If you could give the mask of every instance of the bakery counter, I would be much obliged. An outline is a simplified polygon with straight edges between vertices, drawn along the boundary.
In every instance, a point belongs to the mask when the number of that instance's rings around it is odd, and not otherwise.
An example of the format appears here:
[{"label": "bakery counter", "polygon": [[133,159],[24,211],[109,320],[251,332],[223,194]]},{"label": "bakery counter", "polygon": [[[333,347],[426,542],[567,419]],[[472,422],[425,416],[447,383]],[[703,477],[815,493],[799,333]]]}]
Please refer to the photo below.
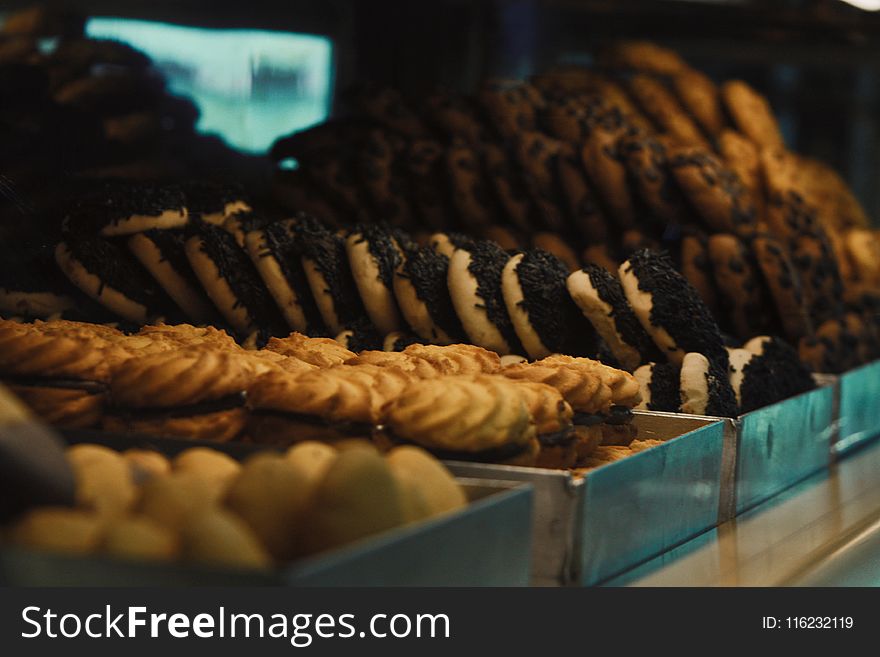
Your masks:
[{"label": "bakery counter", "polygon": [[876,477],[880,464],[880,442],[872,440],[840,461],[732,520],[608,583],[612,585],[656,586],[822,586],[880,586],[880,480]]}]

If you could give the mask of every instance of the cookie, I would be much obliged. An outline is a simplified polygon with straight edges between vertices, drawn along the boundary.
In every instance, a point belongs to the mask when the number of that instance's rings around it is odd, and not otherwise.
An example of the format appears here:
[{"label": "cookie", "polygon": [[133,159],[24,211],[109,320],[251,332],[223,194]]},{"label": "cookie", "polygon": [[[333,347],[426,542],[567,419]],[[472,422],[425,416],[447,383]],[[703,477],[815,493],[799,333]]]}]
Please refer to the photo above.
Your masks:
[{"label": "cookie", "polygon": [[663,75],[674,75],[688,69],[686,62],[674,51],[649,41],[619,41],[602,50],[598,60],[600,65],[607,68],[650,72]]},{"label": "cookie", "polygon": [[465,334],[454,308],[447,284],[449,258],[429,247],[424,247],[408,253],[405,259],[398,268],[393,281],[394,290],[402,315],[412,330],[425,341],[436,344],[450,344],[464,339]]},{"label": "cookie", "polygon": [[452,192],[453,206],[457,213],[461,224],[473,227],[479,227],[492,224],[496,215],[495,200],[491,191],[491,184],[483,169],[477,151],[462,140],[455,140],[449,147],[446,154],[446,160]]},{"label": "cookie", "polygon": [[104,236],[128,235],[150,229],[162,229],[181,228],[188,223],[188,214],[183,193],[180,188],[172,186],[139,185],[119,182],[108,182],[89,192],[76,201],[63,222],[65,229],[74,234],[83,236],[98,233]]},{"label": "cookie", "polygon": [[660,132],[668,134],[675,142],[684,145],[693,145],[706,147],[707,143],[696,123],[690,118],[676,98],[659,80],[643,74],[637,74],[629,80],[628,89],[637,102],[640,108],[654,123]]},{"label": "cookie", "polygon": [[154,229],[132,235],[127,242],[128,248],[141,264],[190,320],[199,323],[211,323],[217,319],[216,311],[207,297],[192,269],[185,252],[185,236],[182,232],[169,230],[163,231]]},{"label": "cookie", "polygon": [[813,231],[797,235],[790,243],[792,262],[800,277],[802,283],[805,303],[811,319],[816,326],[830,319],[839,317],[842,313],[843,286],[832,249],[822,228],[817,226]]},{"label": "cookie", "polygon": [[665,412],[678,412],[681,404],[680,381],[680,366],[670,363],[648,363],[637,368],[632,374],[639,383],[642,401],[635,409]]},{"label": "cookie", "polygon": [[514,232],[507,228],[502,226],[490,226],[485,229],[481,236],[484,239],[497,243],[504,251],[517,251],[523,249],[523,244]]},{"label": "cookie", "polygon": [[725,163],[739,178],[749,191],[758,211],[759,221],[763,218],[764,193],[760,152],[754,143],[735,130],[729,129],[724,129],[717,135],[718,151]]},{"label": "cookie", "polygon": [[668,154],[662,142],[650,136],[634,136],[622,139],[619,145],[619,152],[629,172],[631,181],[647,208],[664,224],[681,222],[685,215],[685,203],[680,191],[668,169]]},{"label": "cookie", "polygon": [[438,90],[428,95],[425,100],[424,107],[426,117],[451,138],[461,138],[470,144],[475,145],[485,141],[485,128],[479,117],[478,109],[470,98],[445,90]]},{"label": "cookie", "polygon": [[590,186],[578,155],[570,144],[562,144],[557,161],[557,175],[571,223],[581,237],[590,243],[602,243],[606,241],[610,232],[607,219],[599,204],[595,193]]},{"label": "cookie", "polygon": [[523,173],[509,149],[499,143],[485,143],[482,148],[483,157],[487,173],[491,181],[504,217],[514,226],[527,234],[538,225],[537,211],[528,193]]},{"label": "cookie", "polygon": [[245,238],[245,249],[270,295],[271,295],[290,329],[311,335],[325,334],[326,328],[311,291],[299,258],[299,254],[289,222],[277,222],[268,225],[264,228],[248,232]]},{"label": "cookie", "polygon": [[710,361],[702,354],[690,352],[683,358],[680,375],[681,412],[690,414],[719,417],[736,417],[737,413],[736,398],[728,377],[728,369]]},{"label": "cookie", "polygon": [[516,81],[495,79],[484,82],[478,93],[478,98],[496,131],[505,139],[515,139],[520,132],[537,129],[537,116],[543,101],[538,91],[530,85]]},{"label": "cookie", "polygon": [[357,226],[352,229],[345,241],[345,248],[354,281],[367,314],[375,328],[383,335],[400,329],[401,320],[393,288],[393,279],[404,258],[403,252],[390,229],[379,224]]},{"label": "cookie", "polygon": [[461,233],[453,232],[440,232],[429,235],[429,246],[436,252],[450,259],[457,248],[470,248],[475,242],[475,240]]},{"label": "cookie", "polygon": [[752,250],[777,313],[785,336],[792,341],[796,341],[812,332],[813,328],[805,304],[800,276],[794,267],[788,250],[783,243],[770,237],[759,236],[752,243]]},{"label": "cookie", "polygon": [[585,248],[581,256],[581,260],[586,264],[592,264],[600,266],[610,273],[616,276],[617,271],[620,263],[612,254],[606,244],[594,244]]},{"label": "cookie", "polygon": [[697,123],[705,135],[712,137],[719,135],[725,126],[725,119],[718,88],[710,78],[702,73],[693,69],[688,69],[680,72],[670,78],[670,84],[679,101],[684,108]]},{"label": "cookie", "polygon": [[688,202],[707,227],[714,231],[732,233],[744,239],[752,238],[757,228],[757,211],[745,185],[732,170],[724,166],[718,158],[698,148],[676,148],[671,151],[668,160],[669,166]]},{"label": "cookie", "polygon": [[334,339],[347,349],[355,353],[366,350],[373,350],[382,349],[384,342],[383,337],[365,316],[348,324],[344,330],[337,335]]},{"label": "cookie", "polygon": [[504,354],[524,352],[505,306],[502,290],[502,271],[510,257],[494,243],[482,241],[465,248],[456,249],[449,262],[448,277],[448,286],[453,305],[465,331],[473,344]]},{"label": "cookie", "polygon": [[363,85],[359,88],[351,89],[346,93],[348,104],[357,109],[360,114],[366,116],[382,125],[392,132],[411,138],[417,138],[426,136],[427,130],[424,123],[416,112],[407,102],[399,91],[386,87],[379,87],[367,85]]},{"label": "cookie", "polygon": [[713,275],[713,269],[710,261],[707,240],[704,234],[685,234],[682,239],[680,249],[681,273],[696,291],[704,303],[710,310],[715,317],[719,309],[718,298],[718,292]]},{"label": "cookie", "polygon": [[566,223],[565,213],[561,204],[561,186],[558,179],[557,163],[562,147],[562,143],[536,131],[520,131],[516,137],[514,153],[523,172],[526,187],[536,208],[540,225],[554,231],[564,230]]},{"label": "cookie", "polygon": [[577,254],[565,240],[559,234],[548,232],[540,232],[533,235],[532,240],[532,247],[550,253],[563,262],[569,271],[574,271],[581,266],[580,260]]},{"label": "cookie", "polygon": [[760,147],[780,148],[784,146],[783,138],[777,122],[768,101],[748,84],[740,80],[730,80],[721,85],[720,92],[724,106],[735,128]]},{"label": "cookie", "polygon": [[765,310],[768,306],[762,278],[758,272],[750,251],[739,239],[732,235],[716,234],[708,238],[708,252],[712,267],[714,278],[719,290],[722,305],[736,334],[743,340],[760,333],[765,332],[767,327]]},{"label": "cookie", "polygon": [[740,390],[742,413],[744,413],[807,391],[814,389],[816,384],[810,371],[801,360],[796,349],[779,338],[767,336],[757,336],[742,347],[755,355],[743,368],[743,375]]},{"label": "cookie", "polygon": [[405,155],[405,160],[413,209],[418,216],[419,225],[434,230],[440,230],[452,224],[453,218],[450,202],[445,166],[445,149],[440,142],[426,139],[410,142]]},{"label": "cookie", "polygon": [[400,140],[380,130],[374,130],[369,135],[362,147],[359,154],[362,183],[373,203],[377,216],[394,225],[401,226],[411,225],[413,221],[413,213],[409,200],[408,178],[400,170],[405,153],[402,152],[405,146]]},{"label": "cookie", "polygon": [[314,218],[306,216],[299,216],[291,228],[294,236],[294,243],[300,254],[301,263],[320,314],[328,330],[335,335],[346,329],[349,324],[364,316],[365,312],[347,259],[344,238],[330,231]]},{"label": "cookie", "polygon": [[645,361],[662,359],[663,357],[634,314],[627,301],[620,283],[615,276],[597,265],[587,265],[582,269],[569,275],[567,279],[567,288],[571,297],[583,314],[588,319],[610,350],[620,366],[625,370],[632,371]]},{"label": "cookie", "polygon": [[717,324],[697,293],[675,269],[667,254],[643,250],[632,255],[618,270],[626,298],[643,327],[671,362],[680,364],[687,352],[694,351],[703,354],[712,361],[726,368],[727,356]]},{"label": "cookie", "polygon": [[200,180],[188,182],[182,186],[188,213],[191,217],[196,217],[209,224],[222,225],[228,217],[238,212],[247,212],[252,210],[243,188],[234,184],[224,184],[211,181]]},{"label": "cookie", "polygon": [[80,290],[116,315],[136,324],[146,324],[152,319],[168,315],[170,308],[169,301],[138,263],[115,245],[99,237],[89,238],[75,238],[58,244],[55,251],[56,262],[63,273]]},{"label": "cookie", "polygon": [[517,335],[529,357],[537,359],[556,353],[576,355],[595,355],[597,345],[595,333],[573,302],[566,289],[566,282],[569,270],[560,260],[547,252],[536,249],[514,255],[507,261],[502,272],[501,287],[507,311]]},{"label": "cookie", "polygon": [[635,224],[635,209],[628,183],[628,174],[619,151],[618,140],[631,129],[620,110],[615,107],[602,114],[591,126],[591,130],[581,149],[581,157],[584,168],[593,184],[608,215],[619,228],[629,228]]},{"label": "cookie", "polygon": [[814,371],[822,373],[839,374],[855,367],[858,363],[859,337],[851,332],[844,319],[830,319],[819,325],[813,335],[802,337],[798,344],[798,353],[801,361]]},{"label": "cookie", "polygon": [[240,336],[247,336],[255,332],[265,336],[280,330],[284,323],[273,300],[248,256],[238,245],[233,235],[219,227],[205,224],[185,242],[185,248],[187,259],[205,291],[219,312]]}]

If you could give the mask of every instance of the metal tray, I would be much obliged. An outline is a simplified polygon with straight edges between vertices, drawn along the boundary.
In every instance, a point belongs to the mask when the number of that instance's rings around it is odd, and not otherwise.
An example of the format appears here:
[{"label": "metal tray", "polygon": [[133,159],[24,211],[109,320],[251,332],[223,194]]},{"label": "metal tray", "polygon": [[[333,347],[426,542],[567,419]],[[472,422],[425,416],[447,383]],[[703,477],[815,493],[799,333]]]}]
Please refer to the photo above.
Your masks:
[{"label": "metal tray", "polygon": [[[0,546],[0,585],[37,586],[118,586],[267,585],[306,586],[525,586],[530,582],[532,487],[524,483],[460,479],[471,503],[461,510],[393,530],[293,563],[273,572],[222,570],[180,563],[154,564],[91,556],[83,558]],[[132,447],[153,448],[170,455],[198,444],[188,440],[160,439],[147,436],[128,435],[116,437],[105,432],[64,432],[68,442],[94,442],[121,449]],[[260,446],[207,444],[239,458],[266,448]]]},{"label": "metal tray", "polygon": [[[447,462],[454,473],[461,476],[529,482],[534,488],[532,584],[543,586],[595,584],[662,552],[716,525],[723,514],[722,482],[732,478],[732,453],[724,447],[733,440],[732,430],[715,418],[637,411],[635,419],[641,437],[665,440],[664,444],[596,469],[577,479],[567,471],[462,462]],[[730,462],[725,476],[725,458]]]},{"label": "metal tray", "polygon": [[840,456],[880,434],[880,360],[879,360],[846,373],[839,377],[839,406],[838,435],[833,447],[835,456]]},{"label": "metal tray", "polygon": [[757,410],[739,417],[737,421],[735,510],[737,515],[779,493],[792,485],[829,465],[831,456],[831,447],[836,425],[834,407],[835,385],[822,385],[816,389]]}]

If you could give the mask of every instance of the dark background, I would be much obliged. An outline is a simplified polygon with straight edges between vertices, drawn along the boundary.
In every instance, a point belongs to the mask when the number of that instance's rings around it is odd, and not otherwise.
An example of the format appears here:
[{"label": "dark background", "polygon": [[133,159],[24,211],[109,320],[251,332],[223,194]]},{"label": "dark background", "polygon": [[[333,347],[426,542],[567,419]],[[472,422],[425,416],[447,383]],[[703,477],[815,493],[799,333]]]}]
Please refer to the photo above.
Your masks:
[{"label": "dark background", "polygon": [[[61,3],[97,15],[141,18],[208,27],[250,27],[325,34],[335,41],[337,90],[359,79],[390,84],[413,94],[440,84],[467,91],[487,76],[521,77],[559,63],[589,63],[595,47],[618,38],[647,38],[675,48],[691,63],[717,80],[741,76],[769,96],[791,149],[827,161],[844,175],[877,224],[880,217],[880,113],[880,12],[865,12],[835,0],[289,0],[116,0],[77,0]],[[3,11],[31,4],[31,2],[4,2]]]}]

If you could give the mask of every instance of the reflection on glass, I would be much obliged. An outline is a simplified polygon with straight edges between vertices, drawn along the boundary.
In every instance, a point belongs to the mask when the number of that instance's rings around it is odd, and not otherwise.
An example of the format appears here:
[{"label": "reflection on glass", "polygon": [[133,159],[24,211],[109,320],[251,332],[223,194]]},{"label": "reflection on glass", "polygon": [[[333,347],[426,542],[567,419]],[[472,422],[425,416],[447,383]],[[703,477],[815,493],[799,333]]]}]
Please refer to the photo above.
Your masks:
[{"label": "reflection on glass", "polygon": [[333,67],[331,41],[325,37],[260,30],[216,29],[186,27],[156,22],[111,18],[91,18],[86,28],[89,37],[121,40],[146,53],[165,77],[171,93],[190,97],[198,106],[201,114],[196,128],[203,133],[216,133],[231,146],[247,152],[264,152],[277,137],[312,125],[326,119],[330,109]]}]

